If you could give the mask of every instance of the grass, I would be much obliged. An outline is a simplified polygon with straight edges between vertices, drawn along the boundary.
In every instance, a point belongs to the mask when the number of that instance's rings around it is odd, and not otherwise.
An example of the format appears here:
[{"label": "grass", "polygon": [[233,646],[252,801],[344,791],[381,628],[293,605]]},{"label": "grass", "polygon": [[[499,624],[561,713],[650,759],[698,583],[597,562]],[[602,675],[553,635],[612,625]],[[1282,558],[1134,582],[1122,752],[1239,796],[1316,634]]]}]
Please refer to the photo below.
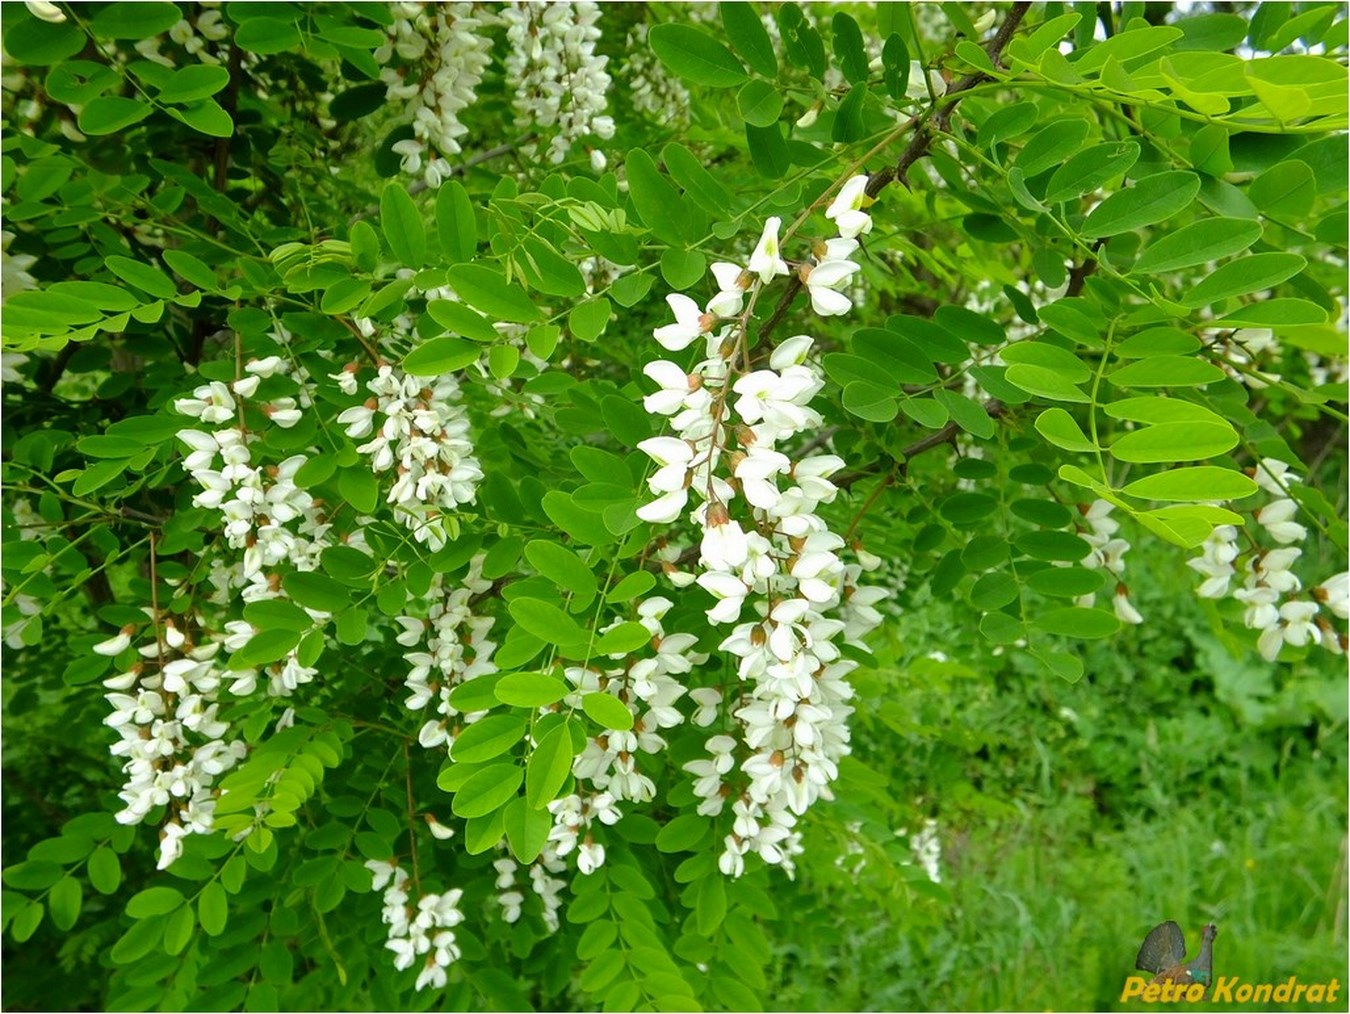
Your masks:
[{"label": "grass", "polygon": [[[781,992],[769,999],[770,1009],[829,1010],[1150,1010],[1142,1002],[1120,1003],[1121,991],[1143,937],[1156,923],[1172,918],[1184,928],[1189,948],[1196,948],[1203,923],[1216,922],[1215,973],[1249,982],[1278,982],[1296,974],[1302,982],[1346,980],[1346,857],[1344,777],[1329,771],[1325,779],[1308,777],[1262,799],[1202,800],[1162,817],[1132,820],[1119,830],[1093,833],[1074,815],[1053,807],[987,828],[969,828],[961,851],[947,857],[945,872],[951,891],[950,907],[938,925],[905,926],[890,921],[839,923],[836,937],[809,962],[798,957],[785,969]],[[1342,1003],[1261,1006],[1278,1010],[1344,1010]],[[1188,1010],[1225,1010],[1232,1006],[1207,1002],[1184,1007]]]},{"label": "grass", "polygon": [[[804,864],[801,894],[784,901],[777,962],[764,1006],[771,1010],[1159,1010],[1120,996],[1146,933],[1163,920],[1177,921],[1193,957],[1205,922],[1218,925],[1213,972],[1252,983],[1340,981],[1336,1003],[1187,1003],[1173,1010],[1347,1010],[1347,757],[1344,659],[1321,653],[1279,667],[1262,662],[1206,604],[1178,595],[1165,582],[1177,563],[1148,550],[1140,553],[1133,590],[1151,621],[1085,652],[1088,676],[1073,686],[1007,658],[999,662],[975,647],[968,660],[932,661],[920,645],[942,645],[948,653],[966,620],[920,600],[898,620],[879,670],[858,676],[860,699],[871,703],[854,716],[856,756],[874,773],[862,790],[841,776],[839,801],[810,818],[838,838],[850,824],[872,844],[860,875]],[[935,816],[943,832],[942,888],[914,881],[915,870],[885,860],[892,829]]]}]

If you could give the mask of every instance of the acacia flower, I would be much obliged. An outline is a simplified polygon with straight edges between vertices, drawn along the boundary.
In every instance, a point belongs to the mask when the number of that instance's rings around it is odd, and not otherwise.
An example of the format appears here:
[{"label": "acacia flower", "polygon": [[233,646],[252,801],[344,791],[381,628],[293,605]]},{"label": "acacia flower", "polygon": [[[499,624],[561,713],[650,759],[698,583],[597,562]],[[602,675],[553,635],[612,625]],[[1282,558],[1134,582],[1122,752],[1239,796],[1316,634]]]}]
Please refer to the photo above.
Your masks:
[{"label": "acacia flower", "polygon": [[714,262],[710,269],[719,287],[719,292],[708,302],[707,311],[720,317],[732,317],[740,313],[743,306],[745,292],[748,285],[748,273],[740,265],[728,262]]},{"label": "acacia flower", "polygon": [[676,317],[676,322],[654,329],[653,336],[665,348],[670,351],[681,351],[687,347],[702,334],[709,330],[713,322],[709,315],[705,314],[691,298],[678,293],[667,294],[666,300]]},{"label": "acacia flower", "polygon": [[834,220],[841,238],[851,239],[861,234],[870,232],[872,227],[872,219],[862,208],[871,202],[866,193],[868,179],[867,175],[855,175],[847,181],[825,213],[826,218]]},{"label": "acacia flower", "polygon": [[759,277],[762,283],[767,283],[778,275],[789,275],[788,264],[780,257],[778,235],[781,224],[781,217],[773,216],[767,220],[761,237],[748,263],[748,270]]},{"label": "acacia flower", "polygon": [[860,265],[850,260],[828,260],[802,269],[802,279],[808,290],[814,311],[821,316],[833,316],[845,314],[852,309],[852,302],[848,296],[837,290],[843,285],[860,269]]}]

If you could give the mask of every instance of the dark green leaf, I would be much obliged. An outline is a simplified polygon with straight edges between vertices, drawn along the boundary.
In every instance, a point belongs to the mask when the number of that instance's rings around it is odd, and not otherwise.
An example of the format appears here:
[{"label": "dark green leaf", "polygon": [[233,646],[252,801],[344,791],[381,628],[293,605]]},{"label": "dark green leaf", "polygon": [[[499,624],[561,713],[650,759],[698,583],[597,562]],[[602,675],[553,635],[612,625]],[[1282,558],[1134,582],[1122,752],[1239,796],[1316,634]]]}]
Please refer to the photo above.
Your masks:
[{"label": "dark green leaf", "polygon": [[772,42],[760,19],[758,12],[751,3],[724,2],[719,4],[719,11],[727,39],[753,70],[767,78],[774,78],[777,74],[777,62]]},{"label": "dark green leaf", "polygon": [[526,773],[526,801],[532,809],[540,809],[556,798],[571,772],[574,745],[569,727],[565,722],[545,735],[530,757]]},{"label": "dark green leaf", "polygon": [[380,225],[385,238],[395,256],[405,265],[415,268],[421,267],[425,259],[426,249],[426,235],[422,216],[414,201],[402,184],[397,181],[390,181],[383,189],[380,202]]},{"label": "dark green leaf", "polygon": [[1190,205],[1199,191],[1201,181],[1194,173],[1183,171],[1168,171],[1142,178],[1132,188],[1110,195],[1087,216],[1082,228],[1085,235],[1096,237],[1110,236],[1140,228],[1165,220]]},{"label": "dark green leaf", "polygon": [[732,87],[745,81],[747,76],[743,66],[729,50],[705,32],[687,25],[668,23],[654,26],[649,33],[649,43],[659,59],[676,75],[692,83],[717,88]]}]

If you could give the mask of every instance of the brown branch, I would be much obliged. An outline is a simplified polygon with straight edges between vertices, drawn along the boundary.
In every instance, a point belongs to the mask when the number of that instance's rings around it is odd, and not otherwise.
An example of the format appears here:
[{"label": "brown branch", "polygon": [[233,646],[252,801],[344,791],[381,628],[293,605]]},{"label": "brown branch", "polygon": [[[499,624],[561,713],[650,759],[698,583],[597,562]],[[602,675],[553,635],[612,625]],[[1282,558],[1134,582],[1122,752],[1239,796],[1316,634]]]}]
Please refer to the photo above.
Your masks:
[{"label": "brown branch", "polygon": [[770,315],[760,327],[759,336],[761,340],[767,340],[783,319],[790,305],[802,288],[803,284],[799,274],[793,273],[785,290]]},{"label": "brown branch", "polygon": [[[916,116],[906,124],[914,130],[911,140],[895,165],[882,170],[871,177],[866,188],[869,197],[874,198],[895,179],[907,186],[906,173],[911,166],[929,151],[934,135],[921,116]],[[990,78],[983,72],[975,72],[959,80],[948,87],[938,105],[934,119],[938,131],[946,131],[962,93]],[[1031,6],[1030,2],[1017,2],[986,48],[992,63],[999,67],[1002,53]],[[766,341],[783,319],[791,303],[802,287],[800,279],[794,274],[774,309],[759,330],[759,338]]]},{"label": "brown branch", "polygon": [[[902,477],[907,471],[909,461],[921,454],[936,447],[952,444],[962,429],[955,421],[951,421],[938,430],[915,441],[901,450],[897,471]],[[833,482],[838,488],[846,488],[876,473],[867,471],[846,474]],[[987,414],[997,420],[1007,411],[1006,405],[998,399],[991,399],[982,406]]]},{"label": "brown branch", "polygon": [[[229,82],[221,104],[233,122],[237,112],[237,104],[241,72],[242,53],[238,46],[231,43],[228,60]],[[213,186],[219,193],[224,193],[228,183],[228,173],[232,136],[217,138],[214,154],[214,175]]]},{"label": "brown branch", "polygon": [[[1086,257],[1070,271],[1065,296],[1076,296],[1080,294],[1088,277],[1095,272],[1098,266],[1098,260],[1096,256]],[[1104,246],[1106,240],[1100,239],[1093,247],[1094,253]]]},{"label": "brown branch", "polygon": [[[912,165],[927,154],[934,137],[933,131],[926,123],[918,123],[909,144],[901,155],[895,167],[878,173],[869,181],[867,192],[872,198],[893,181],[897,180],[903,185],[908,186],[906,175]],[[937,106],[933,123],[939,133],[948,129],[952,115],[960,100],[961,94],[991,78],[985,72],[978,71],[962,78],[949,86]],[[1002,52],[1031,6],[1027,1],[1013,4],[1010,14],[985,48],[994,66],[999,66]]]}]

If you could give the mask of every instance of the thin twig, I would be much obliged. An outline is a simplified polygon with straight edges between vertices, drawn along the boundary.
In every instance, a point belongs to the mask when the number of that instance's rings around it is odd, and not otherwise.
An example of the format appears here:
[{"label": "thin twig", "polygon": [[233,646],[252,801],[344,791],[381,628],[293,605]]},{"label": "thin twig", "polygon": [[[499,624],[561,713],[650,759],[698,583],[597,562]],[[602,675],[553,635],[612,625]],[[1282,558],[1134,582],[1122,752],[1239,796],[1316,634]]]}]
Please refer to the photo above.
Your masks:
[{"label": "thin twig", "polygon": [[[961,431],[961,427],[954,421],[946,423],[942,428],[915,441],[901,450],[898,471],[901,476],[906,473],[909,461],[920,454],[937,447],[952,444]],[[876,474],[875,472],[860,471],[847,474],[833,482],[838,488],[848,488],[857,482]],[[1006,410],[1006,405],[998,399],[991,399],[982,406],[987,414],[994,419],[1000,418]]]},{"label": "thin twig", "polygon": [[406,800],[408,815],[408,831],[413,882],[420,892],[420,873],[414,828],[416,811],[412,780],[412,772],[410,760],[409,741],[405,738],[402,742],[402,750],[405,767],[405,778]]},{"label": "thin twig", "polygon": [[[912,137],[895,166],[886,168],[871,176],[865,191],[873,199],[895,179],[907,186],[906,173],[912,164],[928,153],[934,134],[922,116],[916,116],[904,125],[904,130],[913,129]],[[936,107],[936,114],[929,112],[939,133],[946,131],[962,93],[989,79],[984,72],[975,72],[953,83],[946,91]],[[1031,6],[1027,1],[1014,4],[1008,16],[986,48],[992,63],[998,67],[1004,49]],[[771,313],[759,330],[760,341],[767,340],[783,319],[802,286],[799,276],[794,274]]]},{"label": "thin twig", "polygon": [[[909,168],[927,154],[935,135],[926,122],[917,125],[909,144],[901,155],[895,167],[878,173],[868,182],[867,193],[873,197],[895,180],[908,187],[906,176]],[[962,93],[990,79],[986,73],[977,71],[951,84],[944,93],[932,119],[938,133],[946,131]],[[999,66],[1002,52],[1031,6],[1028,2],[1014,3],[1008,17],[985,49],[995,67]]]}]

